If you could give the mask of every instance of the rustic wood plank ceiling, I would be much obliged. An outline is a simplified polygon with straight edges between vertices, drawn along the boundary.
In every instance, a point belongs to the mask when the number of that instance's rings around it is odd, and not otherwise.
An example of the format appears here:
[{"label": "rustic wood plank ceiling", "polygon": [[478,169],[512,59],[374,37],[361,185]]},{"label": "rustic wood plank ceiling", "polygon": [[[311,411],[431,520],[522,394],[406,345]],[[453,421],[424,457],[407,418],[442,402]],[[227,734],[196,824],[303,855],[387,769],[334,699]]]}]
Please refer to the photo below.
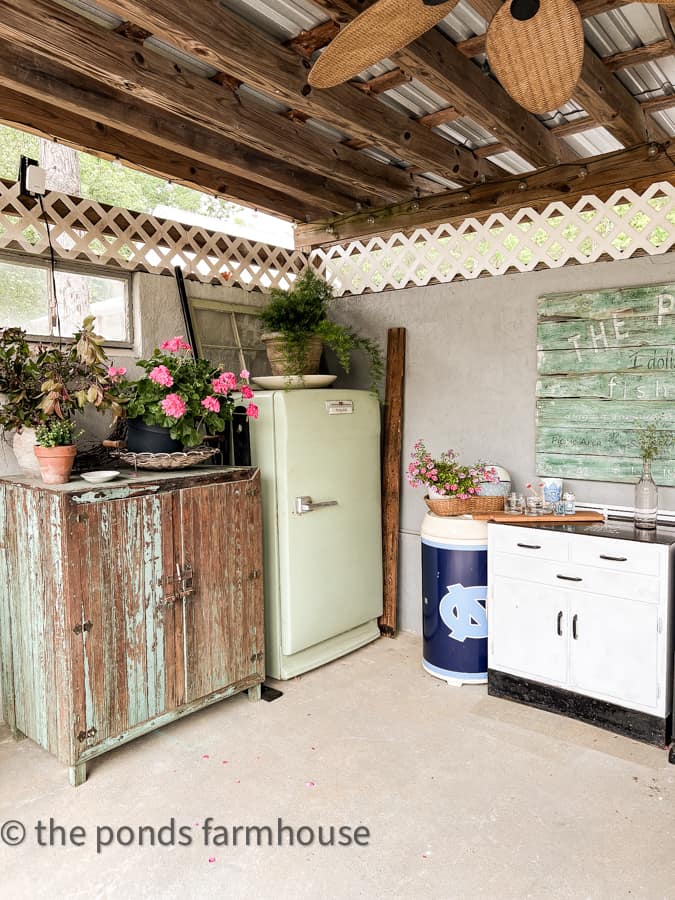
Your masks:
[{"label": "rustic wood plank ceiling", "polygon": [[[314,57],[346,24],[375,0],[297,0],[297,21],[308,20],[308,27],[262,27],[276,16],[273,0],[183,0],[55,0],[4,0],[0,26],[0,120],[163,176],[298,221],[299,244],[306,245],[443,221],[438,216],[479,215],[491,210],[578,193],[581,183],[598,191],[648,180],[650,172],[670,180],[673,167],[666,151],[673,129],[663,117],[675,104],[675,91],[669,83],[641,93],[629,87],[645,68],[660,63],[675,68],[672,10],[662,13],[659,34],[601,55],[587,42],[582,75],[569,110],[554,111],[548,120],[523,110],[501,87],[484,64],[485,38],[479,31],[499,7],[499,0],[465,0],[470,22],[461,34],[442,24],[354,82],[321,92],[306,83]],[[623,0],[576,0],[583,17],[598,24],[624,6]],[[598,133],[617,154],[608,158],[602,144],[588,156],[583,149]]]}]

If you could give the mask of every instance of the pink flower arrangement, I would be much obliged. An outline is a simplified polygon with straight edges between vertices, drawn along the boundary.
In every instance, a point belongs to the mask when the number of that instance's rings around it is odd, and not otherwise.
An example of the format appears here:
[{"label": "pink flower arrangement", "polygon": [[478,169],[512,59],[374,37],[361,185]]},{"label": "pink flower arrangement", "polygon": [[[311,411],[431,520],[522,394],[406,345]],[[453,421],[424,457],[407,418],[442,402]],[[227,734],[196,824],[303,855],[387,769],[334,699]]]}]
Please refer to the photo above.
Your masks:
[{"label": "pink flower arrangement", "polygon": [[162,351],[173,353],[177,353],[181,351],[190,351],[191,349],[190,345],[185,342],[182,336],[177,336],[165,341],[159,346]]},{"label": "pink flower arrangement", "polygon": [[174,383],[173,377],[166,365],[159,365],[152,369],[149,373],[148,377],[156,383],[164,387],[172,387]]},{"label": "pink flower arrangement", "polygon": [[[215,435],[224,431],[238,403],[251,400],[254,395],[248,382],[249,372],[243,368],[239,376],[230,371],[220,371],[207,360],[194,358],[190,347],[180,335],[163,342],[150,359],[138,361],[139,367],[145,370],[146,375],[129,386],[127,415],[131,418],[141,418],[147,425],[163,425],[169,428],[173,438],[187,447],[200,445],[205,435]],[[258,406],[249,402],[245,409],[247,417],[258,418]],[[112,370],[120,374],[125,370]]]},{"label": "pink flower arrangement", "polygon": [[422,440],[418,440],[414,445],[407,471],[407,478],[412,487],[427,486],[442,495],[464,499],[480,495],[482,483],[499,481],[496,470],[481,463],[470,466],[458,464],[458,454],[452,449],[445,451],[436,460],[431,456]]},{"label": "pink flower arrangement", "polygon": [[185,414],[187,407],[183,399],[177,393],[173,393],[166,396],[160,403],[162,409],[167,416],[175,419],[179,419]]},{"label": "pink flower arrangement", "polygon": [[201,404],[203,407],[211,412],[218,413],[220,412],[220,401],[216,397],[212,396],[208,396],[201,400]]},{"label": "pink flower arrangement", "polygon": [[122,377],[127,373],[127,369],[124,367],[118,367],[110,366],[107,370],[107,376],[114,380],[118,378]]}]

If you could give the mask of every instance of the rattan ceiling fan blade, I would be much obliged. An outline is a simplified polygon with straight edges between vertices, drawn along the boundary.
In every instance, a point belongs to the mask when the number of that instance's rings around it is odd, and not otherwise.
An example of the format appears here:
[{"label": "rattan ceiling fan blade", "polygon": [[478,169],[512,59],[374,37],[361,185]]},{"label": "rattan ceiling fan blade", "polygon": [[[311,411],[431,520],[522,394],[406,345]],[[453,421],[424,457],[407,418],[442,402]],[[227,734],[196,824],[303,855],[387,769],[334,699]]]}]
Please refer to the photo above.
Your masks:
[{"label": "rattan ceiling fan blade", "polygon": [[543,114],[559,107],[571,98],[580,77],[584,55],[584,37],[582,19],[574,0],[507,0],[495,15],[488,28],[486,46],[490,67],[503,87],[517,103],[533,113]]},{"label": "rattan ceiling fan blade", "polygon": [[419,0],[379,0],[339,32],[315,63],[308,76],[309,85],[320,88],[329,88],[344,82],[404,47],[440,22],[456,5],[459,0],[448,0],[432,5]]}]

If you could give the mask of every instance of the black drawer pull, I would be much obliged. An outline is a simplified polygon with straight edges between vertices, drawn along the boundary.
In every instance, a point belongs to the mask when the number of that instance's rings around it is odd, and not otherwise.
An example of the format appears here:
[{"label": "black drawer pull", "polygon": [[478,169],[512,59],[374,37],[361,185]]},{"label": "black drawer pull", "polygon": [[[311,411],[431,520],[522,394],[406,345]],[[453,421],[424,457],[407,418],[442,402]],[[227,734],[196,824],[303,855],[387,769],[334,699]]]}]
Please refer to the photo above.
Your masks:
[{"label": "black drawer pull", "polygon": [[600,554],[600,559],[608,561],[623,562],[627,561],[627,557],[618,557],[602,554]]},{"label": "black drawer pull", "polygon": [[561,580],[576,582],[580,582],[583,580],[582,577],[570,576],[562,575],[557,573],[556,577]]},{"label": "black drawer pull", "polygon": [[562,636],[563,632],[562,631],[562,625],[563,611],[559,611],[557,615],[557,632],[558,636]]},{"label": "black drawer pull", "polygon": [[573,617],[572,626],[573,639],[576,640],[578,639],[578,635],[577,624],[578,616],[576,613]]},{"label": "black drawer pull", "polygon": [[541,549],[541,545],[537,545],[522,543],[517,543],[517,547],[521,548],[530,549],[536,550]]}]

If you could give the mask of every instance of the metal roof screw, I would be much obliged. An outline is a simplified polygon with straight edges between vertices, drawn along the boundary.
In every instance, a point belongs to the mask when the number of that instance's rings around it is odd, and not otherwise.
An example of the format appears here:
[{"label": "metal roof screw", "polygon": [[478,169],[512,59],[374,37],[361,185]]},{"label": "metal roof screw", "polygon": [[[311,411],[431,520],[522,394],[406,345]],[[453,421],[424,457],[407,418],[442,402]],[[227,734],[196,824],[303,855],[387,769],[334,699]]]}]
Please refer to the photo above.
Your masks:
[{"label": "metal roof screw", "polygon": [[648,157],[652,158],[656,157],[660,152],[659,146],[653,142],[649,144],[648,153]]},{"label": "metal roof screw", "polygon": [[525,191],[527,188],[527,182],[525,181],[521,181],[518,186],[519,191]]}]

